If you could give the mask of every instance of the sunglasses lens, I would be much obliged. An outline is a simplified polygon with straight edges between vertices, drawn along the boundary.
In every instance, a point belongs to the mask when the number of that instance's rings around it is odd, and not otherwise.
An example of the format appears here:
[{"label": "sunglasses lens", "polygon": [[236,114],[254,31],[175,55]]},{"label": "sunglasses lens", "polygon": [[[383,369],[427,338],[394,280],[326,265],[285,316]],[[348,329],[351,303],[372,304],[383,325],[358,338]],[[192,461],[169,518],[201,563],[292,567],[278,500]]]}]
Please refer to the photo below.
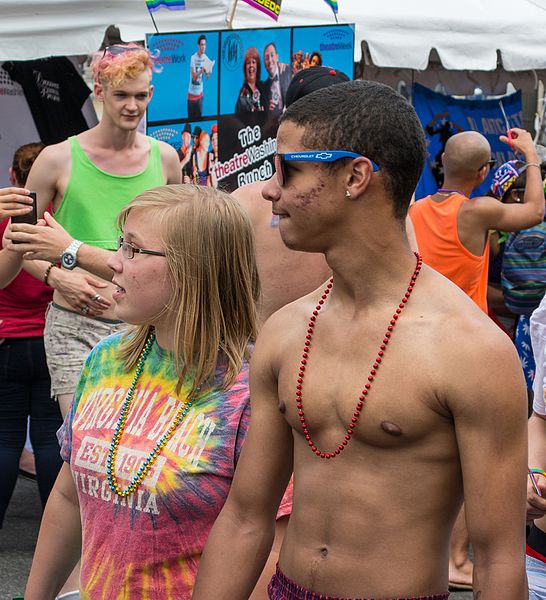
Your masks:
[{"label": "sunglasses lens", "polygon": [[275,163],[275,168],[278,182],[281,187],[284,185],[284,180],[285,180],[283,167],[283,163],[282,159],[279,155],[275,155],[274,161]]},{"label": "sunglasses lens", "polygon": [[108,53],[113,56],[121,55],[127,52],[143,50],[144,48],[132,46],[130,47],[118,45],[113,45],[105,48],[104,54]]}]

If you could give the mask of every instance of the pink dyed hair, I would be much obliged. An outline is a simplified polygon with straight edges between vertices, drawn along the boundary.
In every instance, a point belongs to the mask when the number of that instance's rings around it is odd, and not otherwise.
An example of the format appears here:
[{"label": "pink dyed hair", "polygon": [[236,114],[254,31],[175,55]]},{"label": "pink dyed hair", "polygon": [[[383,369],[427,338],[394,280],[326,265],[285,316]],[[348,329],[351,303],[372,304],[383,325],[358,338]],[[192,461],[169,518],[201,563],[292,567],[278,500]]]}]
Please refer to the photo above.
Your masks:
[{"label": "pink dyed hair", "polygon": [[91,64],[92,71],[95,82],[113,87],[117,87],[121,85],[129,79],[133,79],[137,77],[143,72],[147,70],[155,72],[159,71],[154,62],[154,58],[148,50],[138,44],[132,43],[127,44],[117,44],[115,45],[130,48],[139,48],[139,51],[130,51],[119,54],[112,54],[107,51],[96,53]]}]

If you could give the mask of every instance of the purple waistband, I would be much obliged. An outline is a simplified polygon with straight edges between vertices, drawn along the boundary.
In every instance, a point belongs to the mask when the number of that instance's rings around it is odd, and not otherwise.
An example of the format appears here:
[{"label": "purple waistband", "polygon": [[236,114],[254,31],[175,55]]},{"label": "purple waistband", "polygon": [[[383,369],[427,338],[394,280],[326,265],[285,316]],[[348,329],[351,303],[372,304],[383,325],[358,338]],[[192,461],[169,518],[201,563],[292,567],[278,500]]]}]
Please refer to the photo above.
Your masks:
[{"label": "purple waistband", "polygon": [[447,600],[449,596],[449,592],[415,597],[400,597],[388,599],[389,598],[367,598],[358,598],[353,599],[336,597],[316,593],[306,589],[296,583],[285,576],[277,565],[276,572],[273,576],[268,586],[268,595],[270,600]]}]

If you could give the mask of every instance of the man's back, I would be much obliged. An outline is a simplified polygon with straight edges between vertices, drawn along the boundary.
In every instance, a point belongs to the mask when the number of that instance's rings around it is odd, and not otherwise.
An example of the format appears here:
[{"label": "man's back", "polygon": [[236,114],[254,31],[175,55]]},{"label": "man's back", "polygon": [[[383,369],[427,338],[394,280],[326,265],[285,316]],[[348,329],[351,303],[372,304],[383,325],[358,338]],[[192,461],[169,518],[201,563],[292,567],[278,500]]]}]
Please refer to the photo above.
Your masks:
[{"label": "man's back", "polygon": [[513,151],[523,153],[532,172],[526,183],[523,205],[505,205],[490,197],[470,198],[471,193],[481,185],[489,173],[492,162],[490,145],[483,135],[472,131],[462,132],[451,137],[447,143],[442,157],[444,170],[444,186],[433,195],[418,201],[411,206],[410,214],[415,230],[418,246],[423,255],[425,262],[436,269],[455,283],[476,302],[481,309],[487,312],[487,289],[489,248],[488,237],[490,229],[512,231],[531,226],[543,219],[543,195],[536,150],[528,132],[520,129],[512,129],[510,141],[506,136],[501,136],[501,141],[511,144]]},{"label": "man's back", "polygon": [[489,249],[487,234],[482,236],[479,254],[474,254],[463,244],[459,236],[458,226],[459,216],[464,203],[473,202],[457,192],[438,198],[439,194],[435,195],[436,200],[429,196],[413,204],[409,212],[424,262],[458,285],[483,311],[487,313],[487,292]]},{"label": "man's back", "polygon": [[322,254],[298,252],[287,248],[280,237],[278,226],[278,218],[272,213],[271,204],[262,197],[263,182],[256,182],[235,190],[232,194],[246,211],[253,225],[255,236],[257,260],[262,289],[262,295],[260,307],[260,319],[262,323],[278,309],[314,290],[327,280],[331,272]]}]

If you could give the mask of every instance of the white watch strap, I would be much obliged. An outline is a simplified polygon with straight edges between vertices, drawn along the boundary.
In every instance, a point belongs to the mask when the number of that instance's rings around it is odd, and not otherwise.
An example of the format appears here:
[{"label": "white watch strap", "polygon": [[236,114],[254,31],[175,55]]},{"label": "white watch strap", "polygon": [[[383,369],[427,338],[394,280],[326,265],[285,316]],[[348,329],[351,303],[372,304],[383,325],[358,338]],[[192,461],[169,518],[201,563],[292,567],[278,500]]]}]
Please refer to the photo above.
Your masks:
[{"label": "white watch strap", "polygon": [[69,246],[62,252],[62,254],[69,253],[67,252],[72,253],[77,256],[77,252],[80,247],[83,243],[82,241],[77,240],[73,240]]}]

